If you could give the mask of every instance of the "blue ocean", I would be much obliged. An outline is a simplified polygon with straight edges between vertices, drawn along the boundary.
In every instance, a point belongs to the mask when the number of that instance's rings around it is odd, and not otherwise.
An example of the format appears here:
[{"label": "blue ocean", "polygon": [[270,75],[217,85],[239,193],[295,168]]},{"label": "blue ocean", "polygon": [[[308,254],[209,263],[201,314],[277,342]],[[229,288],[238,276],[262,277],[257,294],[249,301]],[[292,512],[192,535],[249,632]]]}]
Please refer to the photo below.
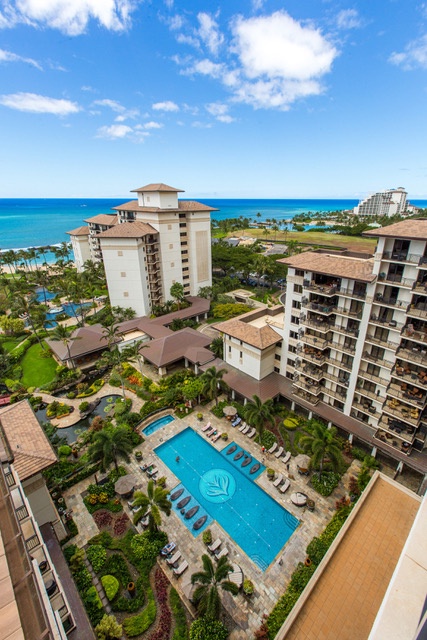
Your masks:
[{"label": "blue ocean", "polygon": [[[14,249],[52,245],[70,240],[66,232],[85,224],[86,219],[101,213],[112,213],[112,208],[128,201],[125,197],[120,199],[0,199],[0,250]],[[213,219],[237,218],[241,216],[259,221],[271,218],[278,220],[289,219],[300,213],[343,210],[352,208],[359,202],[356,200],[342,199],[196,199],[217,209],[212,215]],[[423,208],[427,207],[427,201],[410,201],[415,205]]]}]

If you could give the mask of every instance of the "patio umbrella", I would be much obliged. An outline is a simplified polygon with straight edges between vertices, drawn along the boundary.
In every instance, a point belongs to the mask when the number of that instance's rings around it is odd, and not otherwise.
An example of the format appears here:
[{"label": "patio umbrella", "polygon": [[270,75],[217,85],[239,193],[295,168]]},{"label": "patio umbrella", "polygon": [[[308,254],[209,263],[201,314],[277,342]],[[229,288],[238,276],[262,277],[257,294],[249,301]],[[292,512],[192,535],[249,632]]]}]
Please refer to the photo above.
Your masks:
[{"label": "patio umbrella", "polygon": [[310,462],[310,457],[305,454],[301,454],[295,457],[295,462],[298,467],[303,470],[307,470],[309,466]]},{"label": "patio umbrella", "polygon": [[224,415],[228,417],[231,417],[236,415],[237,413],[237,409],[233,406],[229,405],[231,406],[225,406],[223,410]]},{"label": "patio umbrella", "polygon": [[117,494],[123,496],[130,493],[133,489],[135,485],[136,481],[135,476],[131,474],[129,474],[119,478],[115,483],[114,487]]}]

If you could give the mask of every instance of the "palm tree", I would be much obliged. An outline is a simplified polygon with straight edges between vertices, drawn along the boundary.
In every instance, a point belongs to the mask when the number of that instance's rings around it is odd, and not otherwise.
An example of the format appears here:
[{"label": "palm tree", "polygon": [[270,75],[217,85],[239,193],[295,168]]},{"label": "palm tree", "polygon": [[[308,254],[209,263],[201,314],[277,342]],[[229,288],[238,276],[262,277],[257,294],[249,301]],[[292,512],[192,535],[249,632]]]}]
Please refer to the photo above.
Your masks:
[{"label": "palm tree", "polygon": [[101,462],[101,470],[105,471],[105,469],[113,462],[117,471],[118,469],[118,459],[121,458],[127,462],[131,461],[129,455],[133,448],[133,446],[128,428],[121,428],[107,427],[95,434],[93,441],[89,448],[88,453],[90,461],[94,463]]},{"label": "palm tree", "polygon": [[224,374],[227,372],[226,369],[217,370],[213,365],[212,367],[208,368],[205,373],[201,377],[203,384],[202,393],[206,395],[211,399],[215,399],[216,407],[218,404],[218,389],[224,390],[227,386],[223,379]]},{"label": "palm tree", "polygon": [[334,470],[339,468],[342,462],[342,455],[340,445],[336,437],[337,429],[333,425],[330,429],[325,423],[314,421],[310,427],[310,432],[300,438],[299,443],[303,448],[311,457],[312,466],[319,469],[319,476],[322,475],[325,458],[329,459]]},{"label": "palm tree", "polygon": [[212,340],[212,341],[210,345],[210,349],[216,357],[222,359],[223,357],[223,338],[221,337],[217,337]]},{"label": "palm tree", "polygon": [[203,570],[192,574],[191,579],[191,584],[198,584],[193,594],[193,599],[196,605],[198,612],[201,616],[207,616],[215,619],[219,618],[221,602],[218,587],[237,596],[239,586],[227,579],[229,573],[234,570],[225,556],[219,559],[215,568],[211,559],[207,554],[202,555]]},{"label": "palm tree", "polygon": [[269,399],[263,403],[261,399],[256,395],[254,395],[252,400],[245,405],[245,417],[248,422],[257,429],[258,438],[261,444],[264,431],[265,423],[269,423],[270,425],[274,425],[274,413],[273,400]]},{"label": "palm tree", "polygon": [[177,282],[174,282],[171,287],[170,290],[170,295],[173,297],[177,304],[178,310],[180,309],[180,305],[184,300],[185,299],[184,292],[184,287],[181,283]]},{"label": "palm tree", "polygon": [[66,346],[68,355],[68,359],[71,363],[73,369],[75,369],[75,364],[71,354],[70,348],[70,344],[73,344],[74,340],[78,339],[80,338],[74,338],[70,336],[70,331],[64,326],[59,324],[50,332],[49,336],[52,340],[56,341],[60,341]]},{"label": "palm tree", "polygon": [[171,510],[171,503],[167,498],[169,491],[159,486],[155,485],[153,480],[149,480],[147,487],[147,495],[140,491],[135,492],[133,500],[133,507],[141,507],[135,514],[133,520],[135,525],[142,518],[149,507],[148,526],[151,532],[156,532],[161,524],[161,511],[169,517]]},{"label": "palm tree", "polygon": [[140,351],[148,346],[146,343],[145,346],[142,340],[139,340],[134,343],[123,349],[123,357],[127,360],[131,362],[137,362],[142,378],[143,376],[142,361],[142,357]]}]

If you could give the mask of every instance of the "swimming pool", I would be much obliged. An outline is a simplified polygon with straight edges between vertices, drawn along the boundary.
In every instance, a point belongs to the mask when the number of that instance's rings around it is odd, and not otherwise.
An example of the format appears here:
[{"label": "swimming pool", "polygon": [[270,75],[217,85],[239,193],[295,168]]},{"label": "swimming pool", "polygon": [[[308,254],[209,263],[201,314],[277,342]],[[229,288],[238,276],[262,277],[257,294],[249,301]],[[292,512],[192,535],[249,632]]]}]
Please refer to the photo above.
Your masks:
[{"label": "swimming pool", "polygon": [[180,480],[181,484],[200,506],[218,523],[257,566],[264,570],[269,566],[299,525],[299,521],[258,486],[250,478],[192,429],[189,427],[156,448],[155,452]]},{"label": "swimming pool", "polygon": [[142,434],[146,436],[152,435],[156,431],[165,426],[171,422],[174,421],[174,417],[171,415],[166,415],[149,424],[149,425],[142,430]]}]

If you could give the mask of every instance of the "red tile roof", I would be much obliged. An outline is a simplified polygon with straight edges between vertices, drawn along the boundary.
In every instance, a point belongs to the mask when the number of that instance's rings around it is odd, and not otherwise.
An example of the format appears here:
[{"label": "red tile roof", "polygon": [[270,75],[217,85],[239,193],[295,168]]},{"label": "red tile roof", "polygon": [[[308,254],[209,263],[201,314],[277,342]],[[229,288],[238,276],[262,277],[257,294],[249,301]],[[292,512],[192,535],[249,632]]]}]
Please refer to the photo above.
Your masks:
[{"label": "red tile roof", "polygon": [[408,219],[385,227],[367,230],[363,232],[363,236],[386,237],[390,237],[419,240],[427,240],[427,219]]},{"label": "red tile roof", "polygon": [[88,236],[89,234],[89,227],[87,226],[81,226],[71,231],[65,232],[69,235],[74,236]]},{"label": "red tile roof", "polygon": [[137,200],[133,200],[112,208],[115,210],[135,212],[160,212],[165,211],[169,212],[180,211],[182,212],[187,211],[217,211],[218,209],[209,206],[192,200],[179,200],[177,209],[172,208],[164,209],[154,207],[140,206]]},{"label": "red tile roof", "polygon": [[177,193],[179,192],[183,192],[183,190],[174,188],[163,183],[152,183],[137,189],[131,190],[131,192],[173,192]]},{"label": "red tile roof", "polygon": [[[211,338],[205,336],[199,332],[190,328],[186,328],[161,338],[157,339],[145,344],[140,354],[150,362],[158,367],[163,367],[171,364],[186,357],[192,360],[197,356],[195,349],[203,349],[211,344]],[[202,351],[203,362],[206,362],[207,353]],[[210,351],[212,359],[215,357]]]},{"label": "red tile roof", "polygon": [[324,253],[308,251],[309,252],[278,260],[279,263],[288,265],[295,268],[318,273],[334,277],[341,277],[359,281],[369,282],[373,282],[376,277],[372,272],[374,260]]},{"label": "red tile roof", "polygon": [[88,219],[85,219],[85,223],[86,222],[103,225],[110,226],[116,225],[118,221],[118,216],[115,214],[99,214]]},{"label": "red tile roof", "polygon": [[138,221],[128,222],[116,225],[103,232],[96,234],[96,237],[101,238],[141,238],[147,235],[157,234],[157,230],[149,224]]}]

